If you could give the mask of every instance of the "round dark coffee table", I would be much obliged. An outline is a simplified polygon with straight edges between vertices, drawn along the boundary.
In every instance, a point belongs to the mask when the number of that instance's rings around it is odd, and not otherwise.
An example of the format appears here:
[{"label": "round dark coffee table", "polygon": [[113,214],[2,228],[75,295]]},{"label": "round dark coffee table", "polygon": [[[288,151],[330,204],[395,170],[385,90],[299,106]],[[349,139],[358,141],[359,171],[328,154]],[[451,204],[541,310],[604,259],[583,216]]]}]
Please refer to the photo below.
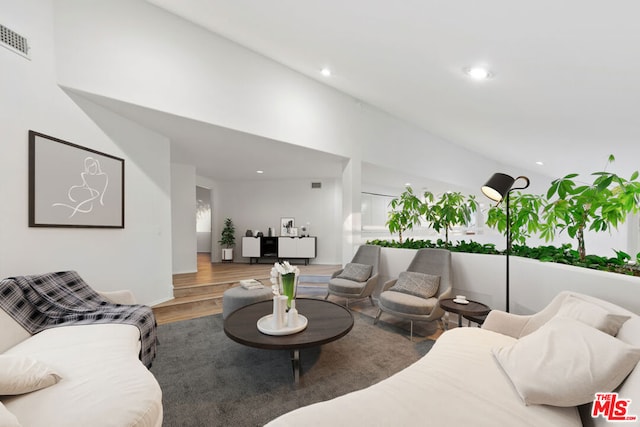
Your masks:
[{"label": "round dark coffee table", "polygon": [[470,316],[477,317],[487,315],[491,311],[490,307],[480,302],[469,300],[469,304],[462,304],[454,302],[452,298],[448,298],[440,300],[439,304],[442,309],[448,312],[458,314],[458,326],[462,327],[462,316]]},{"label": "round dark coffee table", "polygon": [[273,304],[271,300],[248,305],[230,313],[224,321],[224,332],[231,339],[241,344],[262,349],[279,350],[290,350],[295,383],[299,381],[300,369],[299,349],[319,346],[341,338],[352,329],[354,322],[353,316],[349,310],[342,306],[325,300],[298,298],[296,302],[296,310],[308,319],[308,326],[302,331],[289,335],[276,336],[264,334],[257,329],[257,321],[264,316],[273,312]]}]

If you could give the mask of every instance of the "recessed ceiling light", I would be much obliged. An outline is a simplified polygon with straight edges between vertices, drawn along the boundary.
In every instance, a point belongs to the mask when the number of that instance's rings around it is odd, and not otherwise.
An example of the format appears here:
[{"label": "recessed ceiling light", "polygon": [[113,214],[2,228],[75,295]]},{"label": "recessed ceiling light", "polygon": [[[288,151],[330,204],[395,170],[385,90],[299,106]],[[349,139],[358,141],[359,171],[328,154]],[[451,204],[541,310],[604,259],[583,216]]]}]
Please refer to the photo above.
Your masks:
[{"label": "recessed ceiling light", "polygon": [[321,70],[321,74],[326,77],[330,77],[331,75],[332,74],[330,69],[326,67]]},{"label": "recessed ceiling light", "polygon": [[536,161],[535,163],[538,165],[542,166],[545,164],[541,161]]},{"label": "recessed ceiling light", "polygon": [[406,184],[405,182],[405,187],[410,187],[411,185],[410,181],[409,183],[408,181]]},{"label": "recessed ceiling light", "polygon": [[257,170],[256,173],[261,174],[265,173],[264,172],[263,170]]},{"label": "recessed ceiling light", "polygon": [[464,70],[466,74],[473,78],[477,80],[482,80],[490,78],[492,75],[491,73],[488,69],[484,67],[477,66],[475,67],[471,67]]}]

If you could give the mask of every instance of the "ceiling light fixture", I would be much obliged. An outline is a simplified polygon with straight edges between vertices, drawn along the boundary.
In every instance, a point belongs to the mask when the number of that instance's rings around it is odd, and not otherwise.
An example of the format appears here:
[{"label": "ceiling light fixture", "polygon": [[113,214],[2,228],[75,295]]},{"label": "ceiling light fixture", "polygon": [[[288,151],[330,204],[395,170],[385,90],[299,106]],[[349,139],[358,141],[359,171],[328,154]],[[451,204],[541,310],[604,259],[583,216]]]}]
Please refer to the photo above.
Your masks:
[{"label": "ceiling light fixture", "polygon": [[326,77],[330,77],[331,75],[332,74],[330,69],[326,67],[321,70],[321,74]]},{"label": "ceiling light fixture", "polygon": [[263,170],[257,170],[256,173],[261,174],[265,173],[264,172]]},{"label": "ceiling light fixture", "polygon": [[542,166],[545,164],[541,161],[536,161],[535,163],[540,166]]},{"label": "ceiling light fixture", "polygon": [[474,67],[471,67],[464,70],[466,74],[473,78],[477,80],[484,80],[489,78],[492,77],[492,74],[487,68],[483,67],[478,66]]},{"label": "ceiling light fixture", "polygon": [[406,182],[405,185],[405,187],[410,187],[411,185],[411,183],[410,182]]}]

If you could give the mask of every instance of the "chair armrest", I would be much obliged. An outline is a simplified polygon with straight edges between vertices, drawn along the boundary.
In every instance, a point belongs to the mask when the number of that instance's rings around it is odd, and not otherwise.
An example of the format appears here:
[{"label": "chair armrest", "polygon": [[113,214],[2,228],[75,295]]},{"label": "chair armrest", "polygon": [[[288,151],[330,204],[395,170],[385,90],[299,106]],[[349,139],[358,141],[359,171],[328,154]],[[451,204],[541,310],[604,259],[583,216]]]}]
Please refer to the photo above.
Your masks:
[{"label": "chair armrest", "polygon": [[136,304],[136,300],[134,295],[131,291],[127,290],[120,290],[118,291],[108,291],[104,292],[100,291],[97,291],[99,295],[108,300],[112,302],[117,304],[130,305]]},{"label": "chair armrest", "polygon": [[334,272],[331,276],[332,279],[336,277],[344,271],[344,269],[340,269],[340,270]]},{"label": "chair armrest", "polygon": [[392,287],[396,283],[398,279],[393,279],[384,283],[383,287],[381,292],[383,292],[387,290]]},{"label": "chair armrest", "polygon": [[372,294],[376,287],[378,282],[379,277],[379,273],[375,275],[370,277],[366,282],[362,295],[366,295],[367,296],[372,295]]},{"label": "chair armrest", "polygon": [[506,335],[517,339],[521,337],[523,330],[529,321],[531,317],[530,315],[517,315],[498,310],[492,310],[488,315],[482,326],[482,328]]}]

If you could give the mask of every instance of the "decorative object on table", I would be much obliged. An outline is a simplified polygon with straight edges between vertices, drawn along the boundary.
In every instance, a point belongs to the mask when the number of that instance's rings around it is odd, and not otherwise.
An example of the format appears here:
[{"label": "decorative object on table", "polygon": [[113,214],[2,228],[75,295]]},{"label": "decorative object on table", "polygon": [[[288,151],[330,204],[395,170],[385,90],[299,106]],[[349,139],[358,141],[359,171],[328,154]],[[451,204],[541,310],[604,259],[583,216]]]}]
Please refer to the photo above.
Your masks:
[{"label": "decorative object on table", "polygon": [[248,229],[247,229],[245,233],[245,237],[253,237],[253,235],[254,235],[252,230]]},{"label": "decorative object on table", "polygon": [[260,231],[257,231],[256,233],[256,237],[264,237],[264,233]]},{"label": "decorative object on table", "polygon": [[276,295],[273,299],[273,312],[271,317],[272,321],[271,324],[274,330],[279,330],[283,329],[286,325],[287,318],[286,313],[287,301],[288,299],[286,295]]},{"label": "decorative object on table", "polygon": [[453,302],[460,304],[469,304],[469,302],[466,297],[467,296],[461,295],[456,295],[456,298],[453,299]]},{"label": "decorative object on table", "polygon": [[291,301],[291,306],[287,314],[287,326],[290,328],[294,328],[298,325],[299,315],[297,310],[295,306],[295,299]]},{"label": "decorative object on table", "polygon": [[283,217],[282,219],[281,217],[281,236],[289,236],[291,235],[291,231],[295,226],[295,222],[294,218],[287,217]]},{"label": "decorative object on table", "polygon": [[291,302],[295,299],[299,274],[299,270],[297,266],[292,266],[287,260],[282,263],[274,263],[274,266],[271,270],[271,278],[272,288],[275,295],[287,295],[287,307],[291,308]]},{"label": "decorative object on table", "polygon": [[119,228],[124,228],[124,159],[119,158],[30,130],[29,135],[29,206],[28,221],[29,227]]},{"label": "decorative object on table", "polygon": [[231,218],[226,218],[224,223],[224,227],[221,233],[221,239],[217,242],[225,247],[222,250],[222,261],[233,261],[233,247],[235,244],[235,227]]},{"label": "decorative object on table", "polygon": [[273,227],[269,227],[268,230],[268,237],[275,237],[275,231]]},{"label": "decorative object on table", "polygon": [[264,285],[259,281],[255,279],[246,279],[244,280],[240,280],[240,285],[245,289],[260,289],[264,288]]},{"label": "decorative object on table", "polygon": [[307,237],[308,235],[307,227],[306,225],[302,225],[304,226],[300,227],[300,236],[303,237]]},{"label": "decorative object on table", "polygon": [[271,314],[261,317],[257,322],[257,327],[260,332],[269,335],[290,335],[302,331],[307,327],[308,321],[306,317],[299,314],[295,308],[295,300],[291,300],[291,307],[287,313],[287,304],[289,300],[286,295],[275,294],[273,298],[273,309]]},{"label": "decorative object on table", "polygon": [[[511,249],[511,242],[512,242],[510,230],[509,207],[509,193],[514,190],[523,189],[527,188],[530,183],[529,178],[522,176],[515,178],[502,173],[495,173],[485,184],[481,189],[483,193],[489,198],[499,203],[503,200],[506,200],[505,204],[506,214],[506,301],[506,307],[505,311],[509,313],[509,256]],[[522,187],[513,187],[514,183],[519,179],[523,179],[526,184]]]}]

